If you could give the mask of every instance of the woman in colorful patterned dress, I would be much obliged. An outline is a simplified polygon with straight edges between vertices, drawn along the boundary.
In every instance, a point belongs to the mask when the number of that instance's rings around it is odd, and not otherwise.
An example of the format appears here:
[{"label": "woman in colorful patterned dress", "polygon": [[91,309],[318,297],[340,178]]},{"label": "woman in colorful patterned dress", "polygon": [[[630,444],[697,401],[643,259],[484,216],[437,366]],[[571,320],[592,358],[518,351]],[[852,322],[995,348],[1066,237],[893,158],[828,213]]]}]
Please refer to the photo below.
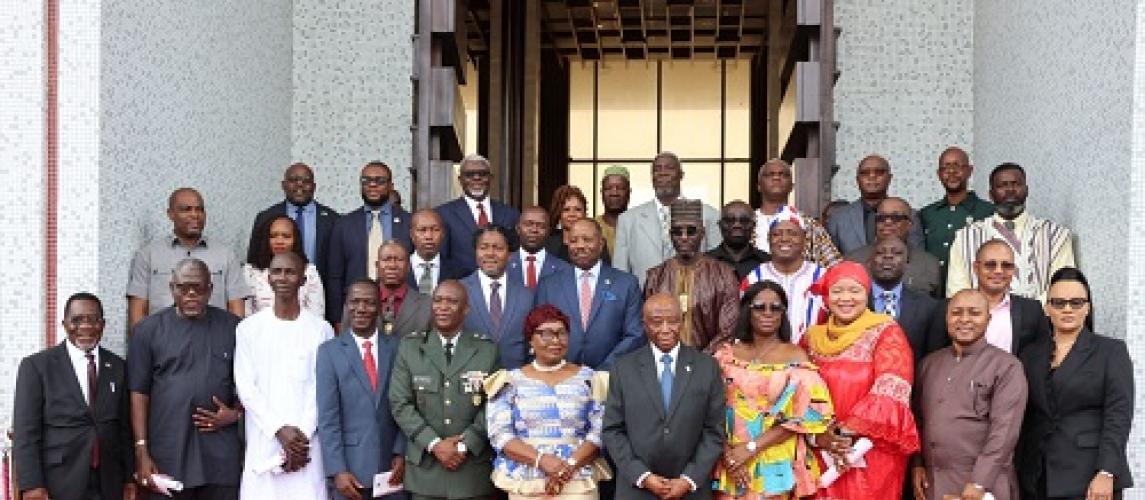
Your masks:
[{"label": "woman in colorful patterned dress", "polygon": [[607,389],[607,373],[569,363],[564,359],[568,349],[568,317],[554,306],[546,304],[535,307],[525,319],[524,335],[535,354],[534,362],[517,369],[499,371],[486,379],[485,388],[490,398],[486,408],[487,429],[491,444],[497,452],[492,479],[495,486],[508,493],[510,499],[557,498],[575,500],[599,499],[596,482],[610,478],[608,467],[600,457],[602,420]]},{"label": "woman in colorful patterned dress", "polygon": [[833,412],[826,385],[799,346],[790,343],[792,329],[785,313],[789,302],[779,283],[767,280],[750,285],[742,296],[736,343],[723,346],[715,355],[727,383],[727,442],[722,460],[717,465],[713,486],[719,499],[787,499],[813,495],[818,487],[818,468],[814,457],[808,453],[807,441],[826,431]]},{"label": "woman in colorful patterned dress", "polygon": [[[256,228],[253,243],[258,250],[253,252],[252,259],[243,266],[244,277],[253,294],[245,299],[245,315],[249,316],[265,308],[271,307],[274,302],[274,293],[268,280],[268,269],[273,256],[283,252],[292,251],[306,261],[302,239],[294,221],[283,213],[268,220]],[[322,281],[313,263],[306,263],[305,280],[300,291],[300,300],[302,307],[320,316],[325,316],[325,301]]]},{"label": "woman in colorful patterned dress", "polygon": [[851,463],[838,479],[820,491],[817,498],[855,500],[897,500],[901,498],[908,457],[919,449],[919,438],[910,406],[911,385],[913,380],[913,354],[904,333],[891,317],[868,310],[869,276],[860,264],[845,261],[832,267],[809,291],[825,297],[830,312],[828,322],[810,328],[803,340],[809,356],[828,386],[834,406],[837,426],[833,427],[828,438],[819,442],[834,456],[842,455],[837,447],[842,440],[848,446],[865,437],[874,446],[862,456],[863,464]]}]

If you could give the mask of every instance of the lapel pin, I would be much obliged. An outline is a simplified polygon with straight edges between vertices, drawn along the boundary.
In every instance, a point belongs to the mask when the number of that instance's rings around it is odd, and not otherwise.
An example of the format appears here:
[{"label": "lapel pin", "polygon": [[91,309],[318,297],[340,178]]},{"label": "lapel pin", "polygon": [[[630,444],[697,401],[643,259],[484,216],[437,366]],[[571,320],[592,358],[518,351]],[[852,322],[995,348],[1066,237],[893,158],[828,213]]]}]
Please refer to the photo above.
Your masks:
[{"label": "lapel pin", "polygon": [[690,373],[691,372],[691,368],[690,364],[685,366],[685,371]]},{"label": "lapel pin", "polygon": [[604,283],[607,287],[608,286],[611,284],[609,279],[605,279]]},{"label": "lapel pin", "polygon": [[394,223],[401,223],[401,221],[400,217],[395,217],[393,220]]}]

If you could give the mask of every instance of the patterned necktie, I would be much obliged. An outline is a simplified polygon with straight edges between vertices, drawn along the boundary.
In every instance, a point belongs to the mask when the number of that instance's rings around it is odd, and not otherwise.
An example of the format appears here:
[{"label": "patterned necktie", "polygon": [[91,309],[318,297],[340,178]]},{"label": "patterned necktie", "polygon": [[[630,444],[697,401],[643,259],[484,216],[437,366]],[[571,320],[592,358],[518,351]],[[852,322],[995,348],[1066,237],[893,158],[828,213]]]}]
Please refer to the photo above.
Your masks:
[{"label": "patterned necktie", "polygon": [[526,286],[531,289],[537,288],[536,256],[530,255],[526,257],[527,264],[526,273]]},{"label": "patterned necktie", "polygon": [[432,273],[433,263],[429,262],[424,262],[420,264],[422,272],[418,280],[418,289],[420,293],[427,295],[431,295],[433,291],[433,284]]},{"label": "patterned necktie", "polygon": [[660,206],[660,212],[661,236],[662,254],[665,259],[672,256],[674,252],[669,234],[670,226],[670,216],[669,207],[665,206]]},{"label": "patterned necktie", "polygon": [[883,302],[883,313],[889,315],[893,318],[897,318],[897,296],[893,290],[886,290],[881,292],[881,298]]},{"label": "patterned necktie", "polygon": [[660,379],[663,403],[666,411],[670,406],[673,381],[672,363],[673,357],[668,354],[663,354],[660,359],[663,366]]},{"label": "patterned necktie", "polygon": [[477,203],[478,214],[478,218],[477,223],[478,227],[484,227],[488,226],[490,222],[486,211],[482,202]]},{"label": "patterned necktie", "polygon": [[369,223],[369,229],[367,245],[368,255],[366,268],[371,279],[377,279],[377,272],[376,265],[378,254],[378,249],[383,241],[383,237],[380,218],[381,216],[380,212],[376,210],[371,210],[368,217]]},{"label": "patterned necktie", "polygon": [[452,339],[445,341],[444,347],[447,365],[451,363],[453,355],[453,349],[454,345]]},{"label": "patterned necktie", "polygon": [[[88,398],[89,410],[94,413],[97,393],[97,368],[95,363],[94,354],[87,351],[84,355],[87,360],[87,376]],[[94,469],[98,468],[100,461],[100,446],[98,433],[93,434],[91,453],[91,468]]]},{"label": "patterned necktie", "polygon": [[579,298],[582,327],[586,332],[588,323],[592,300],[592,293],[590,280],[593,274],[588,271],[583,271],[581,279],[580,291]]},{"label": "patterned necktie", "polygon": [[294,219],[297,229],[297,237],[302,243],[307,259],[313,262],[314,257],[306,252],[310,249],[306,247],[305,230],[305,216],[303,207],[297,205]]},{"label": "patterned necktie", "polygon": [[491,289],[489,307],[490,316],[493,322],[494,329],[499,333],[501,324],[502,314],[502,302],[499,291],[500,283],[494,280],[490,283]]},{"label": "patterned necktie", "polygon": [[364,352],[363,357],[363,365],[372,389],[372,390],[377,391],[378,387],[378,379],[377,364],[374,356],[372,352],[372,343],[368,340],[363,342],[363,348]]}]

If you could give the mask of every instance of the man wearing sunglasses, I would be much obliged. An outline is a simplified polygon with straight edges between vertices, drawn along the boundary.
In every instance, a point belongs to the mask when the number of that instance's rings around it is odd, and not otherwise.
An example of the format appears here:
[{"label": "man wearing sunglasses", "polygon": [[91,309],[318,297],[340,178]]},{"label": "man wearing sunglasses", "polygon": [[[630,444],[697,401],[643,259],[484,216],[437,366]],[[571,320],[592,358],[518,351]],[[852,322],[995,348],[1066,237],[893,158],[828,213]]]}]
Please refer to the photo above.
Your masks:
[{"label": "man wearing sunglasses", "polygon": [[698,200],[680,200],[672,203],[670,210],[671,219],[669,233],[676,255],[648,271],[644,289],[644,296],[649,297],[655,294],[668,294],[678,298],[683,314],[683,322],[680,326],[680,340],[686,345],[712,353],[722,344],[731,338],[737,322],[739,297],[735,271],[728,265],[700,252],[703,237],[702,228],[702,203]]},{"label": "man wearing sunglasses", "polygon": [[[908,203],[901,198],[889,197],[879,202],[875,216],[876,226],[875,241],[853,251],[847,255],[847,259],[857,262],[867,262],[873,253],[876,242],[893,236],[907,242],[915,226],[912,216],[913,211]],[[941,284],[940,265],[937,258],[927,252],[922,247],[908,246],[907,264],[903,282],[907,287],[925,294],[937,297],[941,294]]]},{"label": "man wearing sunglasses", "polygon": [[[862,247],[873,243],[876,239],[876,216],[879,203],[887,198],[889,187],[893,177],[889,163],[885,158],[873,154],[861,159],[856,171],[856,182],[861,195],[859,199],[832,212],[827,228],[833,241],[840,252],[846,255]],[[916,216],[912,211],[913,227],[907,239],[908,245],[912,247],[923,247],[923,235]]]},{"label": "man wearing sunglasses", "polygon": [[363,203],[361,207],[342,216],[334,226],[329,245],[329,259],[328,282],[324,283],[327,296],[327,319],[337,327],[341,321],[346,285],[362,278],[378,279],[375,264],[378,259],[378,250],[383,242],[395,239],[406,248],[407,252],[412,251],[410,232],[410,214],[392,203],[393,177],[391,168],[382,161],[371,161],[361,169],[359,178],[360,192]]},{"label": "man wearing sunglasses", "polygon": [[1010,293],[1010,286],[1016,269],[1013,250],[1000,238],[985,242],[978,250],[973,265],[978,288],[989,301],[990,319],[985,335],[987,342],[1016,356],[1027,346],[1048,334],[1048,323],[1043,309],[1038,301]]},{"label": "man wearing sunglasses", "polygon": [[316,187],[314,171],[306,164],[299,162],[291,165],[285,170],[281,184],[285,200],[268,207],[257,215],[252,226],[250,241],[248,247],[247,262],[255,262],[258,245],[255,233],[267,220],[284,213],[294,221],[298,227],[298,233],[303,241],[303,250],[308,261],[314,264],[323,282],[328,284],[327,245],[334,225],[339,217],[339,213],[327,206],[317,202],[314,198]]},{"label": "man wearing sunglasses", "polygon": [[719,225],[722,238],[721,244],[707,253],[708,256],[721,261],[733,267],[737,278],[737,283],[753,270],[771,259],[769,254],[753,245],[751,239],[756,227],[756,220],[749,205],[741,200],[735,200],[725,205],[722,210]]},{"label": "man wearing sunglasses", "polygon": [[[442,220],[446,229],[441,251],[442,258],[451,261],[465,276],[477,269],[474,245],[474,235],[479,227],[485,227],[491,224],[506,228],[515,228],[519,218],[519,213],[516,209],[488,198],[493,179],[493,173],[489,161],[480,155],[473,154],[465,157],[461,162],[458,179],[463,193],[461,197],[445,203],[435,208]],[[516,242],[510,241],[510,248],[514,247]]]}]

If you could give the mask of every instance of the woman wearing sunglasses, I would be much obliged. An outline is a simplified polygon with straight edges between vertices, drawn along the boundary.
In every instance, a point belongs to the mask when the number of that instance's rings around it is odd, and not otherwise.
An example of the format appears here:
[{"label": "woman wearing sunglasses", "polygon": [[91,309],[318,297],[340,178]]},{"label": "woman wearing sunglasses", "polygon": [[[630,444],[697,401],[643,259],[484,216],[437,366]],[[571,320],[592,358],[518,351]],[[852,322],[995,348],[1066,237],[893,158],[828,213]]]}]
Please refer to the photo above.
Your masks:
[{"label": "woman wearing sunglasses", "polygon": [[1134,409],[1133,367],[1124,341],[1094,334],[1090,287],[1083,272],[1067,266],[1051,276],[1045,310],[1050,319],[1052,334],[1027,348],[1020,355],[1028,379],[1029,397],[1016,457],[1023,499],[1073,498],[1091,500],[1120,499],[1123,488],[1133,486],[1125,453]]},{"label": "woman wearing sunglasses", "polygon": [[495,486],[508,493],[508,499],[545,499],[590,500],[598,498],[597,481],[610,479],[609,469],[599,453],[608,374],[567,362],[569,318],[554,306],[543,303],[526,316],[523,333],[535,357],[531,363],[517,369],[500,371],[487,378],[484,385],[489,398],[486,409],[487,430],[491,444],[497,453],[492,478]]},{"label": "woman wearing sunglasses", "polygon": [[716,464],[716,498],[758,499],[786,499],[811,495],[817,490],[818,472],[814,457],[809,454],[805,435],[812,441],[826,430],[833,413],[830,397],[825,384],[803,350],[790,342],[792,331],[785,313],[788,302],[782,287],[774,281],[766,280],[747,287],[741,301],[735,344],[725,344],[715,354],[727,383],[727,407],[726,428],[728,439],[722,459]]}]

